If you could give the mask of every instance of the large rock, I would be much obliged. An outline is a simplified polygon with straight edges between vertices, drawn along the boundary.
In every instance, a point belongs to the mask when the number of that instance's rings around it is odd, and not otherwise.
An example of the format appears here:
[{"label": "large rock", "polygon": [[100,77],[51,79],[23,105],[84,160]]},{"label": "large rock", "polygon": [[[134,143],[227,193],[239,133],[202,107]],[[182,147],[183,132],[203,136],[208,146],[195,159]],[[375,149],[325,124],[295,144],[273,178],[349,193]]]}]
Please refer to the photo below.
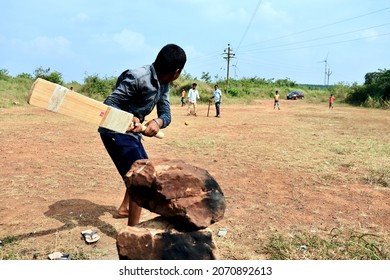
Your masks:
[{"label": "large rock", "polygon": [[179,160],[155,159],[157,160],[139,160],[134,163],[125,178],[127,188],[132,199],[140,206],[161,215],[169,220],[178,230],[185,231],[192,231],[205,228],[223,218],[226,206],[224,195],[220,187],[214,178],[205,170],[191,165]]},{"label": "large rock", "polygon": [[213,260],[218,259],[218,251],[213,241],[211,232],[207,229],[190,232],[179,232],[174,229],[170,223],[166,221],[161,217],[156,218],[142,223],[134,227],[127,226],[118,233],[117,240],[117,247],[119,259],[124,260]]}]

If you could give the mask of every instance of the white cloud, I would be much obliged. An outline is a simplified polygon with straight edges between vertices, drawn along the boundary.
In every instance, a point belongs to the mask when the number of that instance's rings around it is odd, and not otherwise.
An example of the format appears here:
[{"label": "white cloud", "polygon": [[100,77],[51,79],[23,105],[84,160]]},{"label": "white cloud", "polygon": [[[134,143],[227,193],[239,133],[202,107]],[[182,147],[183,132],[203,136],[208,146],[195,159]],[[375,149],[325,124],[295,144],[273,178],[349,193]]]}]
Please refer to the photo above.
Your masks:
[{"label": "white cloud", "polygon": [[97,42],[105,44],[111,44],[114,46],[118,46],[126,51],[130,53],[144,52],[146,48],[147,49],[151,48],[146,45],[144,36],[141,34],[124,28],[121,32],[113,34],[102,34],[97,36],[96,39]]},{"label": "white cloud", "polygon": [[272,5],[270,2],[264,2],[260,5],[259,10],[259,17],[266,20],[267,21],[274,22],[278,21],[279,22],[285,23],[287,24],[291,22],[291,19],[286,12],[280,10],[276,10]]},{"label": "white cloud", "polygon": [[369,30],[365,30],[362,34],[362,37],[366,39],[364,40],[370,41],[368,42],[376,41],[378,37],[379,33],[374,29],[367,29]]},{"label": "white cloud", "polygon": [[3,37],[2,40],[4,45],[13,50],[35,55],[41,55],[48,56],[52,55],[57,56],[65,56],[70,54],[71,42],[64,37],[60,36],[52,37],[40,36],[28,41],[26,41],[16,38],[11,38],[11,39]]},{"label": "white cloud", "polygon": [[[252,17],[254,18],[255,22],[264,21],[273,23],[276,22],[280,22],[286,24],[290,24],[292,20],[288,13],[282,10],[280,10],[274,7],[271,2],[267,2],[261,1],[260,3],[250,2],[244,2],[246,3],[238,2],[228,2],[217,0],[213,1],[209,1],[205,0],[206,3],[203,5],[204,9],[202,13],[208,20],[216,22],[231,22],[240,23],[244,25],[248,24]],[[203,0],[199,1],[203,3]],[[197,0],[196,2],[199,4]]]}]

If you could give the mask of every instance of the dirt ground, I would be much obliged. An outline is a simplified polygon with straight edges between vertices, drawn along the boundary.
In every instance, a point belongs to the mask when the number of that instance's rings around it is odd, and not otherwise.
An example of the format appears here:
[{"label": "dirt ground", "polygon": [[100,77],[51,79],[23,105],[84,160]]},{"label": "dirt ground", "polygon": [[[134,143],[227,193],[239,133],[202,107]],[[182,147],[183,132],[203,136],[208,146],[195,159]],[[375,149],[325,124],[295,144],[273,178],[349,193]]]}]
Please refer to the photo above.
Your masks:
[{"label": "dirt ground", "polygon": [[[390,189],[364,180],[372,169],[390,171],[389,157],[390,111],[337,106],[331,112],[325,104],[308,104],[303,101],[283,101],[280,111],[274,110],[272,100],[261,100],[251,105],[222,105],[222,118],[214,118],[214,107],[210,111],[210,117],[206,117],[207,105],[198,105],[198,117],[186,116],[186,109],[177,104],[172,106],[173,122],[165,131],[165,139],[147,138],[144,143],[150,158],[178,158],[209,171],[224,191],[227,205],[224,219],[210,227],[215,234],[222,226],[229,231],[224,238],[214,236],[222,259],[267,259],[260,248],[272,234],[291,234],[297,231],[327,233],[334,228],[347,228],[388,236],[390,229]],[[47,259],[48,254],[57,251],[72,254],[75,259],[117,259],[115,240],[117,232],[126,226],[126,219],[117,219],[113,216],[124,194],[123,182],[106,152],[94,126],[31,106],[0,109],[0,144],[1,152],[0,189],[0,259]],[[81,238],[80,231],[94,228],[102,238],[93,245],[87,245]],[[150,218],[153,214],[143,210],[142,220]]]}]

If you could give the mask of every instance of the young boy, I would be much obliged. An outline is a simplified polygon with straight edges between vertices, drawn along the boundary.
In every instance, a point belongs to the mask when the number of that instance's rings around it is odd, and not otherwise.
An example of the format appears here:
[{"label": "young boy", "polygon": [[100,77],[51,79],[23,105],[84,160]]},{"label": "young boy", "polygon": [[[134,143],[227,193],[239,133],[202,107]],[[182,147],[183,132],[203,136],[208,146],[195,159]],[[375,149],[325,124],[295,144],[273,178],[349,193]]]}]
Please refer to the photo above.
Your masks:
[{"label": "young boy", "polygon": [[[133,121],[134,125],[128,130],[126,134],[116,133],[104,128],[99,128],[99,132],[104,145],[107,151],[114,163],[119,173],[123,178],[130,169],[131,165],[138,159],[147,159],[148,157],[141,142],[141,133],[146,136],[151,137],[156,135],[160,129],[167,127],[171,121],[171,117],[169,97],[169,83],[175,80],[179,77],[186,62],[186,54],[182,48],[174,44],[168,44],[161,49],[153,63],[133,70],[125,70],[118,78],[116,87],[112,93],[108,96],[104,102],[106,104],[128,112],[134,115]],[[133,226],[139,223],[141,208],[136,203],[132,201],[127,191],[126,191],[122,202],[118,210],[118,217],[124,217],[128,216],[128,225]],[[142,125],[146,116],[150,114],[156,105],[158,118],[149,121],[145,124],[146,130],[142,132]]]},{"label": "young boy", "polygon": [[185,88],[182,89],[181,98],[181,105],[182,107],[186,105],[185,100],[186,96],[186,92]]},{"label": "young boy", "polygon": [[329,98],[329,109],[332,109],[333,111],[333,106],[335,98],[335,97],[332,93]]},{"label": "young boy", "polygon": [[280,96],[278,90],[275,91],[274,100],[274,110],[277,106],[278,110],[280,110],[280,105],[279,100]]}]

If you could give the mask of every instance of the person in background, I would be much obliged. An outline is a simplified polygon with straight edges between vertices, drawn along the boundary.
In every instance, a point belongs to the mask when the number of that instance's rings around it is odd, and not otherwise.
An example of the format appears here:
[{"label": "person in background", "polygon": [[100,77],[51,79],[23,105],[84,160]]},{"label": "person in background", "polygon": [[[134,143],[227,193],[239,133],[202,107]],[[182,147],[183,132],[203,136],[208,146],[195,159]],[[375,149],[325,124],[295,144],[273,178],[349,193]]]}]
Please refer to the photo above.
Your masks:
[{"label": "person in background", "polygon": [[196,116],[196,101],[200,99],[198,90],[196,89],[197,85],[196,83],[193,83],[191,88],[188,93],[188,114],[186,115],[190,115],[191,113],[191,107],[193,107],[193,111],[195,116]]},{"label": "person in background", "polygon": [[278,110],[280,110],[280,101],[279,103],[280,96],[278,92],[278,90],[276,90],[274,97],[274,110],[277,106]]},{"label": "person in background", "polygon": [[181,94],[181,103],[182,107],[185,106],[185,102],[186,92],[185,88],[183,88]]},{"label": "person in background", "polygon": [[218,85],[216,84],[214,87],[213,97],[212,95],[211,99],[214,99],[215,105],[216,113],[215,117],[221,117],[220,112],[220,105],[222,101],[222,94],[221,90],[220,90]]},{"label": "person in background", "polygon": [[333,111],[333,106],[335,99],[335,97],[332,93],[329,98],[329,109],[332,109]]}]

